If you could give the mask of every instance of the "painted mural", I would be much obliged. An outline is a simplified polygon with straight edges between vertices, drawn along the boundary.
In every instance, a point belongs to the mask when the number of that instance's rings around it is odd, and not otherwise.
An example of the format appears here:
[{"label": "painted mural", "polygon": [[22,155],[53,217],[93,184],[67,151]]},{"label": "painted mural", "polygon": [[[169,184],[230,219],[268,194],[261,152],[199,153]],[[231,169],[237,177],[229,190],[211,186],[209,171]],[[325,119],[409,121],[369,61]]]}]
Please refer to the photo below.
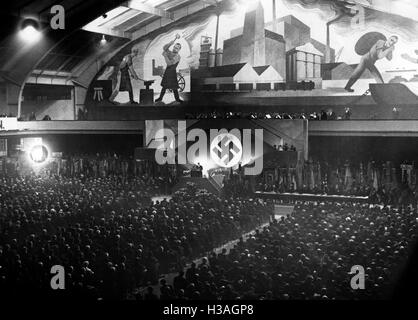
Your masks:
[{"label": "painted mural", "polygon": [[[197,13],[183,18],[157,31],[128,45],[101,70],[91,88],[92,102],[100,103],[92,88],[102,84],[108,89],[102,100],[114,104],[180,104],[196,97],[214,97],[213,101],[224,102],[228,99],[244,102],[250,97],[296,98],[348,96],[366,96],[371,89],[376,94],[393,96],[390,90],[402,85],[412,100],[417,99],[418,91],[418,24],[415,14],[418,10],[418,3],[413,0],[359,0],[355,1],[333,0],[224,0],[213,6],[207,6]],[[393,85],[389,87],[381,87],[387,84]]]}]

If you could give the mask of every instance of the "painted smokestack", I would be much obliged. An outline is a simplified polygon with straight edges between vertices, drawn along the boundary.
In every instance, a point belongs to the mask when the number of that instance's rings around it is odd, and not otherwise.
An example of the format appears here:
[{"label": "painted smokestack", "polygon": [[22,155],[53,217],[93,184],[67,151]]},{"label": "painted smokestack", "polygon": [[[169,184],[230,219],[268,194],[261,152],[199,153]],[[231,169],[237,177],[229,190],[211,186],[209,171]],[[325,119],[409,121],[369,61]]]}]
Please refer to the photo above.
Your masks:
[{"label": "painted smokestack", "polygon": [[201,47],[199,63],[200,67],[208,67],[209,52],[212,44],[212,40],[210,37],[202,36],[201,39]]},{"label": "painted smokestack", "polygon": [[220,48],[216,50],[216,56],[215,60],[216,66],[222,66],[223,64],[223,50]]},{"label": "painted smokestack", "polygon": [[325,63],[330,63],[331,61],[331,56],[330,39],[330,25],[328,22],[326,25],[327,30],[326,28],[327,35],[326,33],[326,42],[325,59]]},{"label": "painted smokestack", "polygon": [[277,33],[278,31],[277,25],[276,6],[276,0],[272,0],[273,2],[273,32]]},{"label": "painted smokestack", "polygon": [[208,59],[208,67],[215,67],[215,62],[216,56],[215,58],[215,53],[214,49],[210,49]]},{"label": "painted smokestack", "polygon": [[330,37],[330,26],[344,17],[345,15],[344,13],[340,13],[338,16],[333,19],[327,22],[326,26],[327,26],[326,45],[325,59],[325,63],[331,63],[331,56]]},{"label": "painted smokestack", "polygon": [[266,54],[265,42],[265,30],[264,9],[259,0],[254,4],[252,4],[252,8],[249,8],[245,16],[244,27],[242,41],[241,55],[240,62],[244,63],[248,63],[252,66],[263,66],[267,63],[265,61]]}]

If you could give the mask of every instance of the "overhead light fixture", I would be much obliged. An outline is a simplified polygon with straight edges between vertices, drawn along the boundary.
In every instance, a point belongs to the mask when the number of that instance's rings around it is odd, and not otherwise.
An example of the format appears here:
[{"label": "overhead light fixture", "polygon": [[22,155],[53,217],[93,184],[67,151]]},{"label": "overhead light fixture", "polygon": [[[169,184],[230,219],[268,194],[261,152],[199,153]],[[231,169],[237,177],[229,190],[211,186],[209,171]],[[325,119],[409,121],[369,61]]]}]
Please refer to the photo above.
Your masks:
[{"label": "overhead light fixture", "polygon": [[107,41],[104,35],[102,35],[102,40],[101,38],[100,43],[102,46],[106,45]]},{"label": "overhead light fixture", "polygon": [[33,43],[39,40],[41,36],[41,32],[39,30],[39,25],[37,21],[33,19],[26,19],[22,22],[21,29],[19,32],[21,39],[28,43]]}]

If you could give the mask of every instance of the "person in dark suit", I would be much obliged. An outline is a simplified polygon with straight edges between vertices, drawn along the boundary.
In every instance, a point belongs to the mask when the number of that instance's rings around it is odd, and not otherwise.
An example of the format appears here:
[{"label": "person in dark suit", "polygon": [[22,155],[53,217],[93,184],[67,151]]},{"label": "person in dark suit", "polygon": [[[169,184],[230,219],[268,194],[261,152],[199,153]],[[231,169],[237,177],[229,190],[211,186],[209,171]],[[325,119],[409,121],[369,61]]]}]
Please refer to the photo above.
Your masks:
[{"label": "person in dark suit", "polygon": [[[166,44],[163,48],[163,55],[167,64],[167,68],[165,70],[162,80],[161,84],[162,88],[159,98],[154,102],[161,102],[165,94],[167,89],[171,89],[173,91],[176,101],[181,103],[184,102],[180,99],[178,91],[179,86],[177,78],[177,73],[176,69],[179,63],[181,58],[179,54],[181,47],[181,43],[175,43],[176,39],[180,39],[180,35],[177,33],[175,39]],[[170,48],[174,43],[172,51]]]},{"label": "person in dark suit", "polygon": [[335,112],[331,109],[329,109],[327,116],[327,120],[337,120],[337,116]]}]

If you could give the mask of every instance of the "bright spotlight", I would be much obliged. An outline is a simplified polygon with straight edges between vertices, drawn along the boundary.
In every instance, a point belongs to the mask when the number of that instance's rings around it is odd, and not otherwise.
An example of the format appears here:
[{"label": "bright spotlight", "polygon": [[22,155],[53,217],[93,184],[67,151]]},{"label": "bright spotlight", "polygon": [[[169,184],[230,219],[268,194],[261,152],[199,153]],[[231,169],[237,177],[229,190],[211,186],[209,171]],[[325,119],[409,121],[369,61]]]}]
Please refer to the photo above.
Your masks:
[{"label": "bright spotlight", "polygon": [[28,43],[32,43],[37,41],[40,39],[41,35],[38,24],[35,20],[31,19],[27,19],[23,21],[19,34],[22,40],[23,40]]},{"label": "bright spotlight", "polygon": [[104,35],[102,35],[102,40],[101,38],[100,43],[102,46],[106,45],[107,41]]},{"label": "bright spotlight", "polygon": [[29,156],[32,162],[36,164],[41,164],[47,161],[49,154],[48,149],[43,145],[37,145],[33,147],[32,148],[29,153]]}]

